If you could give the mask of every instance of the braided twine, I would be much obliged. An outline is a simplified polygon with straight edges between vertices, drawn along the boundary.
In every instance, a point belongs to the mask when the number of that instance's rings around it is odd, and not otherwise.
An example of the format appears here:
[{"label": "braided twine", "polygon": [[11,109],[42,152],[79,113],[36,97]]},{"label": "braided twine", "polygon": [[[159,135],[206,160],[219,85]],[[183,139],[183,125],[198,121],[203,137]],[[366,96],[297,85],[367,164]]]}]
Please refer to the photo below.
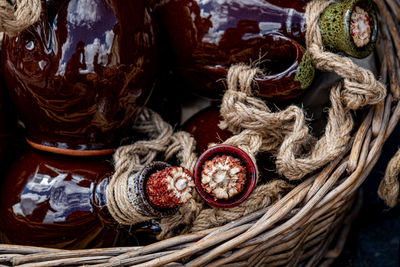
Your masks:
[{"label": "braided twine", "polygon": [[[254,159],[257,152],[271,152],[276,158],[276,164],[277,172],[290,180],[298,180],[342,156],[350,147],[351,134],[354,124],[351,112],[365,106],[379,103],[386,97],[386,89],[384,85],[376,80],[372,72],[356,65],[351,59],[332,53],[324,51],[318,24],[319,14],[331,3],[320,0],[310,2],[306,9],[307,19],[306,47],[308,52],[312,58],[316,68],[321,70],[335,72],[343,78],[340,83],[332,87],[330,96],[331,106],[324,135],[317,141],[310,133],[303,110],[297,106],[293,105],[279,112],[271,112],[264,101],[251,95],[254,78],[263,73],[257,68],[240,64],[234,65],[228,70],[227,81],[228,89],[224,95],[220,111],[223,118],[220,124],[221,129],[227,129],[236,134],[223,143],[236,146],[248,153]],[[230,209],[204,208],[197,216],[190,231],[194,232],[225,224],[260,209],[267,207],[285,195],[293,186],[282,180],[275,180],[265,184],[258,185],[250,197],[245,202],[238,206]]]},{"label": "braided twine", "polygon": [[[257,152],[271,152],[276,158],[276,166],[278,173],[290,180],[298,180],[321,168],[344,154],[349,148],[354,123],[351,112],[365,106],[380,103],[386,95],[386,87],[376,80],[372,72],[358,66],[348,58],[324,51],[318,24],[319,14],[331,3],[321,0],[310,2],[306,9],[308,29],[306,35],[307,50],[312,58],[316,68],[325,71],[334,71],[344,79],[332,87],[330,98],[331,103],[324,135],[318,141],[310,133],[303,110],[294,104],[282,111],[272,112],[262,99],[255,98],[251,94],[254,78],[263,73],[259,69],[241,64],[233,66],[229,69],[227,79],[228,89],[223,98],[221,108],[222,121],[219,126],[236,134],[223,143],[236,146],[247,152],[254,159]],[[219,209],[207,207],[200,201],[197,195],[173,216],[161,220],[162,232],[158,237],[163,239],[179,233],[195,232],[221,225],[268,206],[277,201],[294,187],[283,180],[276,180],[257,186],[251,196],[239,206],[229,209]],[[122,183],[116,187],[119,192],[109,192],[108,197],[111,213],[120,223],[131,224],[135,222],[129,215],[129,202],[124,191],[126,187],[127,177],[132,171],[138,171],[153,159],[158,152],[164,152],[167,156],[180,150],[189,155],[193,150],[186,150],[181,140],[171,130],[166,134],[161,134],[150,141],[140,142],[128,147],[121,147],[115,155],[116,172],[111,183]],[[182,162],[189,170],[193,169],[194,159],[189,163]],[[162,127],[172,129],[163,122]],[[181,131],[178,136],[185,136]],[[160,134],[163,128],[159,128]]]},{"label": "braided twine", "polygon": [[310,2],[306,10],[306,25],[307,23],[306,42],[307,50],[312,58],[316,68],[325,71],[335,72],[343,78],[342,82],[332,87],[330,96],[331,106],[324,135],[317,141],[309,132],[302,109],[293,105],[279,112],[272,112],[262,100],[251,96],[251,88],[254,77],[262,73],[259,69],[243,65],[233,65],[228,72],[228,90],[224,96],[221,108],[222,121],[220,127],[238,134],[225,142],[244,148],[249,147],[251,152],[266,151],[272,152],[276,157],[276,165],[278,173],[290,180],[298,180],[318,169],[340,156],[348,147],[354,124],[350,110],[356,110],[367,105],[372,105],[381,102],[386,95],[386,89],[384,85],[376,80],[372,72],[356,65],[351,59],[323,50],[322,38],[319,29],[318,22],[319,14],[331,3],[321,0]]},{"label": "braided twine", "polygon": [[387,206],[392,207],[396,206],[400,199],[400,184],[399,180],[400,168],[400,151],[399,149],[391,160],[390,160],[385,172],[384,178],[382,180],[378,188],[378,196],[384,201]]},{"label": "braided twine", "polygon": [[[242,148],[254,158],[257,153],[267,151],[275,155],[277,172],[289,180],[302,181],[294,188],[282,179],[262,184],[262,178],[248,200],[233,209],[217,209],[206,207],[196,195],[173,216],[161,220],[162,231],[158,238],[166,238],[172,235],[193,232],[143,247],[125,250],[109,248],[103,250],[97,261],[99,250],[87,250],[83,252],[88,264],[95,262],[110,266],[140,264],[137,266],[159,266],[170,263],[180,265],[181,260],[188,266],[201,266],[207,263],[211,266],[222,266],[236,261],[238,266],[281,265],[295,266],[302,260],[309,259],[307,266],[315,265],[328,248],[341,225],[346,224],[347,211],[351,208],[352,198],[375,164],[380,154],[383,144],[395,127],[400,117],[400,103],[391,109],[393,91],[388,95],[384,104],[386,88],[375,79],[371,72],[355,65],[350,59],[324,51],[317,21],[320,13],[330,2],[322,0],[313,0],[306,7],[306,21],[307,25],[306,42],[307,49],[317,69],[336,72],[343,80],[331,88],[330,97],[331,104],[324,135],[317,140],[309,132],[303,110],[296,106],[290,106],[283,111],[272,112],[264,102],[251,95],[254,78],[262,74],[260,70],[251,66],[237,65],[230,67],[227,78],[228,89],[224,96],[221,108],[222,121],[219,126],[236,134],[224,142]],[[120,147],[114,155],[115,173],[110,182],[107,192],[107,200],[110,213],[120,224],[129,225],[137,221],[126,193],[127,177],[142,170],[144,166],[156,159],[172,160],[175,156],[183,167],[192,171],[196,160],[193,138],[186,132],[174,132],[171,126],[162,120],[160,116],[148,109],[144,110],[134,126],[136,131],[148,135],[148,140],[142,140],[128,146]],[[398,180],[400,156],[400,150],[389,164],[384,180],[379,188],[380,194],[391,207],[399,201],[399,184]],[[63,257],[62,263],[85,264],[84,258],[77,256],[76,251],[50,251],[31,256],[20,252],[11,258],[14,264],[30,262],[37,256],[44,262],[49,258]],[[0,15],[0,29],[12,34],[13,30],[7,29],[7,18],[18,21],[17,11],[21,5],[34,2],[19,0],[13,8],[6,0],[0,0],[2,7]],[[374,104],[351,139],[354,123],[350,112]],[[390,55],[385,55],[382,65],[381,74],[389,70]],[[37,9],[26,8],[28,14],[36,13]],[[53,266],[61,261],[51,261],[45,266]],[[394,30],[390,32],[393,38],[399,33]],[[377,0],[379,9],[383,1]],[[352,146],[349,156],[343,159]],[[331,254],[328,259],[336,258]],[[343,175],[347,169],[349,175]]]},{"label": "braided twine", "polygon": [[[356,65],[348,58],[324,51],[318,24],[319,13],[331,3],[318,0],[307,5],[307,28],[306,39],[307,51],[311,56],[317,69],[335,72],[344,79],[332,88],[330,97],[331,105],[324,134],[318,141],[311,135],[302,109],[294,105],[278,112],[272,112],[263,100],[256,98],[251,95],[254,78],[263,73],[259,69],[241,64],[232,66],[229,70],[227,78],[228,89],[223,98],[221,108],[222,121],[219,126],[236,134],[223,143],[236,146],[247,152],[254,159],[257,152],[271,152],[276,158],[277,172],[290,180],[298,180],[332,162],[349,149],[351,136],[354,124],[351,112],[367,105],[375,104],[383,100],[386,95],[386,87],[377,81],[371,72]],[[152,112],[152,119],[139,121],[137,130],[149,133],[151,141],[140,141],[130,146],[122,147],[114,154],[116,172],[111,180],[107,196],[110,213],[119,223],[130,225],[136,223],[139,215],[133,212],[126,191],[128,175],[141,170],[145,164],[149,163],[160,153],[164,153],[166,160],[176,153],[180,156],[182,165],[192,171],[196,159],[193,154],[194,142],[186,133],[181,132],[173,134],[171,126],[166,123],[157,115]],[[163,239],[181,233],[194,232],[225,224],[260,209],[267,207],[278,200],[293,187],[284,180],[276,180],[257,186],[248,200],[236,207],[229,209],[219,209],[206,207],[196,195],[173,216],[161,220],[162,231],[158,238]],[[143,121],[147,127],[142,126]]]},{"label": "braided twine", "polygon": [[[324,51],[318,23],[319,14],[332,2],[321,0],[314,0],[306,6],[306,46],[316,68],[320,70],[334,72],[342,77],[342,81],[331,88],[330,98],[331,104],[328,115],[328,120],[323,136],[317,140],[310,133],[303,110],[295,104],[277,112],[272,112],[263,100],[253,97],[251,93],[255,77],[263,72],[255,67],[241,64],[230,66],[227,77],[228,89],[223,98],[220,111],[223,119],[220,124],[220,128],[230,130],[234,135],[223,143],[236,146],[247,152],[254,161],[258,152],[271,152],[276,158],[277,172],[289,180],[298,180],[303,178],[344,155],[351,145],[351,134],[354,124],[351,111],[381,102],[386,97],[386,87],[376,80],[372,72],[356,65],[351,59]],[[108,210],[117,222],[124,225],[131,225],[143,220],[151,219],[140,214],[133,208],[127,193],[128,177],[141,171],[143,167],[156,159],[171,160],[174,156],[180,161],[180,165],[192,171],[197,158],[194,139],[186,132],[173,132],[172,126],[167,123],[156,113],[145,108],[134,126],[136,132],[148,135],[148,140],[141,140],[131,145],[120,147],[114,154],[115,173],[111,179],[106,193]],[[162,231],[158,238],[163,239],[176,234],[199,231],[222,225],[258,210],[266,208],[284,196],[293,186],[283,180],[275,180],[268,183],[259,184],[247,201],[236,207],[229,209],[218,209],[205,206],[197,194],[174,215],[161,220]],[[5,0],[0,0],[0,30],[10,35],[14,35],[33,24],[39,19],[41,12],[41,0],[17,0],[11,4]]]},{"label": "braided twine", "polygon": [[[134,126],[135,132],[148,135],[149,140],[143,140],[135,142],[134,144],[120,147],[114,154],[114,158],[115,172],[110,180],[106,195],[108,209],[113,218],[119,223],[125,225],[132,225],[141,221],[152,219],[152,218],[144,216],[134,209],[128,195],[128,178],[133,175],[139,172],[148,164],[161,157],[163,160],[167,161],[176,156],[182,167],[192,170],[197,159],[195,152],[195,141],[191,135],[185,132],[174,132],[171,125],[162,120],[161,116],[149,109],[145,108],[142,112]],[[188,223],[191,222],[190,216],[194,214],[199,205],[194,200],[190,200],[186,205],[182,207],[183,211],[178,211],[178,214],[182,215]],[[186,213],[187,208],[193,212]]]},{"label": "braided twine", "polygon": [[32,25],[39,20],[41,13],[42,8],[40,0],[0,0],[0,32],[4,32],[11,36],[15,35]]}]

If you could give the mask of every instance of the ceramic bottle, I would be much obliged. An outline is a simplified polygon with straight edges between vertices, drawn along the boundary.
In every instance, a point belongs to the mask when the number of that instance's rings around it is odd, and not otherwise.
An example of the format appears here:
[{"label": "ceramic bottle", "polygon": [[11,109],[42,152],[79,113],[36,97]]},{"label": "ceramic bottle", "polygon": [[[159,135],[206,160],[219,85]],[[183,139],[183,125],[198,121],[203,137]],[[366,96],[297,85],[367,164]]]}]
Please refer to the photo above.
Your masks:
[{"label": "ceramic bottle", "polygon": [[[161,2],[157,5],[157,13],[161,20],[163,29],[168,36],[176,57],[176,66],[183,78],[196,94],[214,99],[220,98],[227,85],[225,81],[227,71],[230,65],[238,63],[251,64],[261,69],[265,74],[256,76],[255,80],[258,86],[253,93],[261,97],[276,100],[282,100],[295,97],[303,92],[312,83],[314,71],[310,59],[304,49],[306,28],[305,21],[305,5],[310,1],[304,0],[293,1],[289,0],[213,0],[209,1],[193,0],[178,0]],[[364,57],[370,54],[374,48],[377,35],[377,18],[373,2],[369,0],[347,0],[330,5],[321,15],[319,23],[325,47],[334,51],[341,51],[353,57]]]},{"label": "ceramic bottle", "polygon": [[5,79],[11,96],[17,107],[27,130],[27,141],[36,148],[57,153],[76,155],[95,155],[111,153],[124,137],[131,136],[130,127],[136,116],[151,94],[156,78],[156,65],[157,55],[155,26],[147,2],[143,0],[124,1],[120,0],[105,1],[99,0],[43,0],[43,13],[40,21],[14,38],[5,36],[2,49],[2,61]]},{"label": "ceramic bottle", "polygon": [[[191,197],[191,193],[194,186],[190,172],[180,167],[172,167],[166,163],[156,162],[146,166],[138,175],[130,177],[135,183],[133,191],[141,196],[131,203],[132,207],[148,219],[139,218],[137,223],[130,227],[121,227],[110,214],[107,204],[106,191],[113,187],[109,182],[114,170],[109,156],[85,157],[77,157],[54,154],[35,150],[28,147],[11,167],[0,187],[0,231],[2,241],[6,243],[63,248],[75,248],[106,247],[118,245],[142,245],[155,241],[155,236],[159,230],[157,223],[147,218],[160,218],[174,214],[176,207],[182,205]],[[169,178],[176,182],[169,190],[166,183]],[[170,191],[177,187],[181,189],[178,193]]]}]

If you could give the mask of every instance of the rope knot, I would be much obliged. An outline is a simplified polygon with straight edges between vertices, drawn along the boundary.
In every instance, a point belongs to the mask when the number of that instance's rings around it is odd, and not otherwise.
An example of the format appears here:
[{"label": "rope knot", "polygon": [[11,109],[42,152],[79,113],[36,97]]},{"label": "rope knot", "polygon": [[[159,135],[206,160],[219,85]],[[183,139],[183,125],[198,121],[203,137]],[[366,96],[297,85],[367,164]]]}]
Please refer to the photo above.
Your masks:
[{"label": "rope knot", "polygon": [[372,72],[358,66],[350,59],[324,50],[322,39],[318,22],[321,12],[333,2],[321,0],[316,0],[309,3],[306,8],[306,41],[307,49],[312,58],[317,69],[326,71],[335,72],[342,77],[343,81],[331,89],[331,107],[329,111],[325,134],[317,141],[309,132],[303,110],[296,106],[291,106],[282,111],[272,112],[263,101],[252,96],[251,91],[255,76],[262,73],[259,69],[241,64],[232,66],[228,72],[227,79],[228,89],[224,96],[221,107],[221,113],[223,120],[220,124],[221,128],[230,130],[237,135],[227,140],[229,144],[243,147],[254,155],[260,151],[269,151],[275,154],[278,173],[292,180],[299,179],[323,166],[341,155],[348,147],[353,126],[353,122],[350,110],[377,103],[383,100],[386,95],[386,87],[376,80]]},{"label": "rope knot", "polygon": [[24,30],[38,21],[40,17],[41,13],[42,6],[40,0],[16,0],[14,5],[10,4],[7,0],[0,0],[0,31],[5,32],[10,35],[13,36]]},{"label": "rope knot", "polygon": [[[139,133],[149,136],[150,140],[140,140],[131,145],[123,146],[117,149],[114,155],[115,172],[110,180],[106,194],[108,210],[115,220],[121,224],[130,225],[143,221],[151,219],[139,213],[132,207],[132,203],[129,197],[129,177],[131,177],[136,173],[140,172],[144,167],[154,161],[160,154],[164,154],[164,159],[167,160],[176,154],[183,167],[192,169],[197,158],[194,152],[195,148],[195,140],[187,133],[179,132],[174,134],[171,125],[162,120],[161,116],[149,109],[145,108],[140,115],[133,128]],[[185,207],[192,204],[188,204],[182,207]]]},{"label": "rope knot", "polygon": [[367,105],[379,103],[386,97],[386,87],[376,79],[372,72],[356,65],[350,58],[344,57],[337,54],[325,51],[324,50],[320,29],[318,23],[319,17],[323,10],[333,2],[328,1],[319,0],[313,0],[306,7],[306,23],[307,27],[306,36],[306,43],[307,49],[317,69],[336,73],[343,78],[343,88],[342,97],[344,105],[348,108],[355,110]]}]

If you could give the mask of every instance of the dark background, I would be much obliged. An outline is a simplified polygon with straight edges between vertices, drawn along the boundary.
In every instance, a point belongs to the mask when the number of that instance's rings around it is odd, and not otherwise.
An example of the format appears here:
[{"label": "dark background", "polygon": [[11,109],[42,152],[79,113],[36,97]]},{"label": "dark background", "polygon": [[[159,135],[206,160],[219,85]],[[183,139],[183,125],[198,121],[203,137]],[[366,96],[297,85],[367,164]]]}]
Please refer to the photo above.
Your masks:
[{"label": "dark background", "polygon": [[342,253],[332,266],[336,267],[349,266],[365,267],[372,266],[377,267],[382,266],[386,267],[399,266],[400,223],[400,205],[390,209],[379,198],[377,194],[377,190],[388,163],[400,147],[400,125],[398,125],[393,132],[385,144],[379,161],[371,173],[362,186],[363,194],[363,206],[359,214],[353,223],[351,230]]}]

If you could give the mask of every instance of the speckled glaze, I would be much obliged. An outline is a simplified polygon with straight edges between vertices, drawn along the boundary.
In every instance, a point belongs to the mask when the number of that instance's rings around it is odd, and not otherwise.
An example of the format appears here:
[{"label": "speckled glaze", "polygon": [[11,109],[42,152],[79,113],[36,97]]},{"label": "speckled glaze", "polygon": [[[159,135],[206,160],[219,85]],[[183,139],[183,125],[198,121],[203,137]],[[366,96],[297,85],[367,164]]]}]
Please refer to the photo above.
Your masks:
[{"label": "speckled glaze", "polygon": [[137,174],[135,178],[132,182],[131,190],[135,196],[130,198],[132,202],[140,211],[143,215],[150,216],[156,216],[157,218],[161,218],[169,216],[177,212],[177,208],[169,209],[157,209],[152,206],[146,195],[145,190],[146,183],[150,175],[158,171],[159,171],[172,166],[164,162],[159,161],[155,161],[145,166],[141,172]]},{"label": "speckled glaze", "polygon": [[10,168],[0,187],[0,226],[1,240],[6,243],[61,248],[71,248],[106,247],[116,245],[122,245],[124,241],[133,235],[140,240],[144,239],[144,243],[151,239],[151,224],[140,224],[130,232],[126,229],[119,227],[108,212],[106,205],[105,191],[109,180],[114,170],[110,157],[90,157],[80,158],[54,154],[34,150],[29,147]]},{"label": "speckled glaze", "polygon": [[[215,99],[219,99],[227,87],[225,81],[227,70],[231,65],[239,62],[248,64],[260,61],[258,65],[264,72],[265,76],[257,77],[257,95],[275,100],[283,100],[297,96],[311,83],[314,71],[307,55],[303,60],[305,36],[305,5],[310,1],[306,0],[293,1],[289,0],[224,0],[220,1],[180,0],[165,1],[158,6],[157,13],[162,26],[167,35],[176,55],[176,65],[182,76],[194,92],[200,95]],[[343,26],[342,20],[334,22]]]},{"label": "speckled glaze", "polygon": [[301,83],[300,84],[300,89],[304,89],[308,88],[311,84],[314,78],[315,70],[313,66],[311,57],[308,53],[304,53],[300,62],[300,63],[297,68],[296,74],[293,81]]},{"label": "speckled glaze", "polygon": [[[201,198],[208,204],[215,207],[222,208],[230,208],[238,205],[247,199],[250,195],[254,188],[257,181],[257,169],[252,159],[242,150],[236,147],[228,145],[217,145],[209,149],[202,154],[200,156],[195,165],[193,174],[195,181],[196,189]],[[233,197],[226,200],[220,199],[221,200],[216,200],[203,189],[201,182],[201,175],[204,163],[209,160],[218,155],[223,155],[223,154],[232,156],[240,160],[243,165],[247,170],[247,180],[243,191]]]},{"label": "speckled glaze", "polygon": [[109,154],[118,145],[121,139],[131,134],[128,129],[139,111],[150,95],[155,82],[157,49],[153,21],[145,0],[124,1],[120,0],[48,0],[44,5],[44,12],[40,22],[13,38],[5,36],[2,49],[2,62],[4,66],[4,76],[11,95],[27,127],[28,140],[38,148],[59,153],[73,154],[77,151],[104,151]]},{"label": "speckled glaze", "polygon": [[[358,58],[363,58],[369,55],[374,50],[377,37],[378,27],[377,16],[374,3],[369,0],[348,0],[328,6],[320,16],[319,24],[324,45],[329,49],[337,51],[342,51],[351,56]],[[351,14],[356,6],[358,6],[365,10],[370,15],[370,24],[372,29],[371,34],[371,40],[365,47],[359,48],[356,47],[349,31]]]}]

